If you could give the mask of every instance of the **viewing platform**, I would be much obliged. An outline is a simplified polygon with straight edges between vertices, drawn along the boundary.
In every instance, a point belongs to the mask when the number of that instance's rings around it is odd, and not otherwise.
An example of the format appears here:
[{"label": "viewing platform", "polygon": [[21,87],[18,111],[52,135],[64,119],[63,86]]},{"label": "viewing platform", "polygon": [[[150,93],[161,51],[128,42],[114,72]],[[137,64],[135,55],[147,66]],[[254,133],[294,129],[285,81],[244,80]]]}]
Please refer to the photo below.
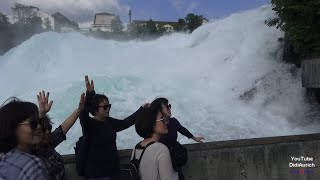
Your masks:
[{"label": "viewing platform", "polygon": [[[188,164],[182,169],[186,180],[320,180],[320,133],[313,134],[286,136],[245,139],[213,142],[192,144],[186,144],[185,146],[188,150]],[[68,179],[83,179],[78,177],[75,168],[75,163],[74,155],[64,155],[65,163]],[[119,154],[121,163],[126,163],[130,161],[132,150],[128,149],[126,150],[119,150]],[[289,167],[298,165],[310,167]]]}]

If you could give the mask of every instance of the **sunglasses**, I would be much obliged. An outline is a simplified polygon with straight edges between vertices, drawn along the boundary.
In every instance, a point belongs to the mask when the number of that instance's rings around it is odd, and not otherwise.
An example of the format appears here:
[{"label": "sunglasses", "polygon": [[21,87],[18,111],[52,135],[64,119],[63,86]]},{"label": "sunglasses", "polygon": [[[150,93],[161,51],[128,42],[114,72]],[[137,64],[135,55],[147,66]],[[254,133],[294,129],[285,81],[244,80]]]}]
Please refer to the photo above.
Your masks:
[{"label": "sunglasses", "polygon": [[102,107],[104,110],[108,110],[106,109],[111,108],[111,104],[107,104],[109,105],[98,106],[98,107]]},{"label": "sunglasses", "polygon": [[166,107],[167,109],[171,109],[171,104],[168,104],[163,107]]},{"label": "sunglasses", "polygon": [[35,130],[34,128],[35,134],[45,134],[49,132],[50,134],[52,130],[52,125],[50,124],[45,124],[38,126]]},{"label": "sunglasses", "polygon": [[166,125],[170,124],[169,123],[169,119],[167,118],[163,118],[156,120],[156,122],[160,122],[161,121]]},{"label": "sunglasses", "polygon": [[29,124],[31,128],[32,129],[36,129],[38,125],[38,121],[37,121],[33,119],[33,120],[23,122],[18,124],[19,125]]}]

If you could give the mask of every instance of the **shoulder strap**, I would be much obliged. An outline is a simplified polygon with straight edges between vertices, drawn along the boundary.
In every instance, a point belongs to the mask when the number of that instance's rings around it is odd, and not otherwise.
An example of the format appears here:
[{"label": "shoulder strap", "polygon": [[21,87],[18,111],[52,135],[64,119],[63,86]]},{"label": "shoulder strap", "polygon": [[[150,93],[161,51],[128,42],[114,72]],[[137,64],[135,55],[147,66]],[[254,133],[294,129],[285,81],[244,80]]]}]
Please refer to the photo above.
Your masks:
[{"label": "shoulder strap", "polygon": [[142,141],[141,141],[137,144],[136,145],[134,149],[133,155],[133,159],[136,159],[135,153],[138,146]]},{"label": "shoulder strap", "polygon": [[[149,142],[144,148],[138,161],[140,165],[140,162],[145,151],[147,147],[155,143],[155,141],[151,141],[153,142]],[[135,151],[138,145],[140,145],[141,142],[137,144],[134,150],[134,159],[136,159],[135,155]]]}]

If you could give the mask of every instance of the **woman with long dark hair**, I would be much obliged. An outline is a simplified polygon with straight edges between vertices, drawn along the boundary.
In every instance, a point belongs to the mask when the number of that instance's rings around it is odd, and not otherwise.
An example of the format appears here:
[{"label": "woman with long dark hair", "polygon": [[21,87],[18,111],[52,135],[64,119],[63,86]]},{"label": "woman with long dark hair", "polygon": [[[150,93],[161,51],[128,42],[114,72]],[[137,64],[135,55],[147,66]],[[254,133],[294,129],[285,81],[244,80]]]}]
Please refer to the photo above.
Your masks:
[{"label": "woman with long dark hair", "polygon": [[[170,105],[168,99],[164,98],[157,98],[151,103],[150,107],[154,109],[160,109],[160,111],[168,121],[167,125],[168,127],[168,133],[161,137],[160,142],[166,145],[169,149],[173,166],[174,169],[178,172],[179,176],[179,180],[184,180],[184,177],[181,169],[182,165],[180,163],[182,162],[177,162],[177,159],[174,157],[181,157],[183,153],[187,156],[187,151],[185,150],[181,152],[177,152],[178,149],[182,149],[180,144],[177,140],[178,136],[178,132],[183,135],[190,139],[191,137],[194,141],[202,143],[204,139],[203,137],[198,137],[193,135],[188,129],[181,125],[179,121],[176,118],[172,117],[171,110],[171,103]],[[183,162],[182,163],[186,163],[188,158],[183,156]]]},{"label": "woman with long dark hair", "polygon": [[16,98],[14,98],[7,101],[9,102],[0,107],[0,179],[11,180],[22,179],[37,180],[48,179],[48,174],[44,164],[42,160],[36,156],[30,154],[33,145],[37,144],[41,141],[41,137],[36,134],[35,132],[39,124],[39,112],[38,108],[34,103],[21,101]]}]

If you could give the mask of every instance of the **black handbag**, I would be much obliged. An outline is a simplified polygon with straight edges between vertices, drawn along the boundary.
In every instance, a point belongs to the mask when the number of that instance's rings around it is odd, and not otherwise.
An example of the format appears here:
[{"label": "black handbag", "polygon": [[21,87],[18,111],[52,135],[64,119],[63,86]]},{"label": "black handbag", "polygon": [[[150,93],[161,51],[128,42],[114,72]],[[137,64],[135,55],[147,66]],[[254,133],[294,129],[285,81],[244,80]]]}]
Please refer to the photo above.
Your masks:
[{"label": "black handbag", "polygon": [[177,171],[183,166],[186,164],[188,160],[187,149],[177,141],[176,141],[172,147],[170,148],[170,152],[173,168]]},{"label": "black handbag", "polygon": [[84,170],[88,154],[88,146],[87,141],[84,136],[81,136],[77,142],[76,143],[76,147],[74,148],[75,152],[76,170],[79,176],[84,176]]}]

